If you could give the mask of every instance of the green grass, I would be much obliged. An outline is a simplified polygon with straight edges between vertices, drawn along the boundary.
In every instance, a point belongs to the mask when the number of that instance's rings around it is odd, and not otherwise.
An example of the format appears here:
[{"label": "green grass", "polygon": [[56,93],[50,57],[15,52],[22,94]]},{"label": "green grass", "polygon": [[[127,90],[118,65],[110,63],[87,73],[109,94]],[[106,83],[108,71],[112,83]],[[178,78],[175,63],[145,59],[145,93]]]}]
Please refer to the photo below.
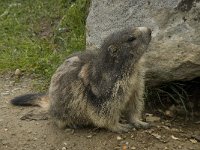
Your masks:
[{"label": "green grass", "polygon": [[85,22],[87,14],[87,9],[89,5],[89,0],[47,0],[49,1],[41,0],[1,0],[0,3],[0,72],[16,71],[14,70],[18,68],[22,70],[28,74],[33,74],[39,77],[41,77],[47,82],[49,82],[50,78],[55,70],[63,60],[68,55],[75,51],[79,51],[85,48]]}]

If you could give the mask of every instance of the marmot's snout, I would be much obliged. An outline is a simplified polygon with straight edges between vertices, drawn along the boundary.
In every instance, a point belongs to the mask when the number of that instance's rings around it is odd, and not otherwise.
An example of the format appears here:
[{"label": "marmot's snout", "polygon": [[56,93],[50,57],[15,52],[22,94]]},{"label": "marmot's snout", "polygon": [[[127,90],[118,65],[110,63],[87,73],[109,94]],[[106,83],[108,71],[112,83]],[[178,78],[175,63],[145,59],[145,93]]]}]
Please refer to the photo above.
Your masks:
[{"label": "marmot's snout", "polygon": [[138,27],[138,28],[141,32],[148,33],[146,34],[151,35],[151,31],[152,32],[150,28],[144,27]]},{"label": "marmot's snout", "polygon": [[144,27],[138,27],[138,29],[142,32],[142,36],[144,40],[148,43],[151,41],[151,37],[152,31],[150,28]]}]

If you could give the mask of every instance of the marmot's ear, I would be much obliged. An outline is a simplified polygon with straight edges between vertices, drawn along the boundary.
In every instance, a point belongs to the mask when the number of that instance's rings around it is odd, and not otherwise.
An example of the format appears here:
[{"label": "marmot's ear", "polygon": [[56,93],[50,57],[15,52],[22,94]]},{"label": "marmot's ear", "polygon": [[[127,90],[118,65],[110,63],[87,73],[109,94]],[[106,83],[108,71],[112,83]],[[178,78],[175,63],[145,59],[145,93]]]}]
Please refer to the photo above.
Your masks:
[{"label": "marmot's ear", "polygon": [[89,83],[89,64],[84,64],[86,65],[82,66],[81,71],[80,71],[78,76],[81,78],[85,86],[87,86]]},{"label": "marmot's ear", "polygon": [[115,55],[117,51],[117,46],[113,45],[110,45],[108,48],[108,50],[112,56],[116,56]]}]

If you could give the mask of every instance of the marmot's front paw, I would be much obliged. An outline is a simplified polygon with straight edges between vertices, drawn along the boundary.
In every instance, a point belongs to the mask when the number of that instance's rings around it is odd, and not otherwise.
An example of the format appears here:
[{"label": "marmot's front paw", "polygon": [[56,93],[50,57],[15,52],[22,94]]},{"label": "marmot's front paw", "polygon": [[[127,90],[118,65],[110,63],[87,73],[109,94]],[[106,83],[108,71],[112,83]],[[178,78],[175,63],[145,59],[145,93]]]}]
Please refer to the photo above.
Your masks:
[{"label": "marmot's front paw", "polygon": [[119,123],[116,125],[111,127],[110,130],[114,132],[121,133],[130,131],[133,127],[133,125],[129,124],[125,124]]},{"label": "marmot's front paw", "polygon": [[150,125],[149,123],[138,120],[136,121],[134,121],[133,124],[135,128],[140,129],[140,128],[145,129],[149,129],[151,127],[151,123]]}]

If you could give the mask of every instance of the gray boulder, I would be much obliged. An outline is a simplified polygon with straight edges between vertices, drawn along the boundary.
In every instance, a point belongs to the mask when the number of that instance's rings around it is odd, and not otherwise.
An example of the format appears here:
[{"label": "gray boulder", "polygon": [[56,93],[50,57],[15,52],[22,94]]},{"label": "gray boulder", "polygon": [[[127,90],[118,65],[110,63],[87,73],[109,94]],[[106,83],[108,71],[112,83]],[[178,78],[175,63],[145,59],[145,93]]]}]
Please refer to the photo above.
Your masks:
[{"label": "gray boulder", "polygon": [[92,2],[87,20],[87,26],[86,24],[87,32],[86,42],[88,48],[99,47],[106,36],[110,33],[125,27],[132,26],[145,26],[150,27],[153,31],[153,38],[148,53],[143,57],[146,57],[147,71],[147,75],[146,77],[149,85],[158,85],[164,82],[168,82],[176,80],[190,80],[200,76],[200,0],[129,0],[92,0]]}]

